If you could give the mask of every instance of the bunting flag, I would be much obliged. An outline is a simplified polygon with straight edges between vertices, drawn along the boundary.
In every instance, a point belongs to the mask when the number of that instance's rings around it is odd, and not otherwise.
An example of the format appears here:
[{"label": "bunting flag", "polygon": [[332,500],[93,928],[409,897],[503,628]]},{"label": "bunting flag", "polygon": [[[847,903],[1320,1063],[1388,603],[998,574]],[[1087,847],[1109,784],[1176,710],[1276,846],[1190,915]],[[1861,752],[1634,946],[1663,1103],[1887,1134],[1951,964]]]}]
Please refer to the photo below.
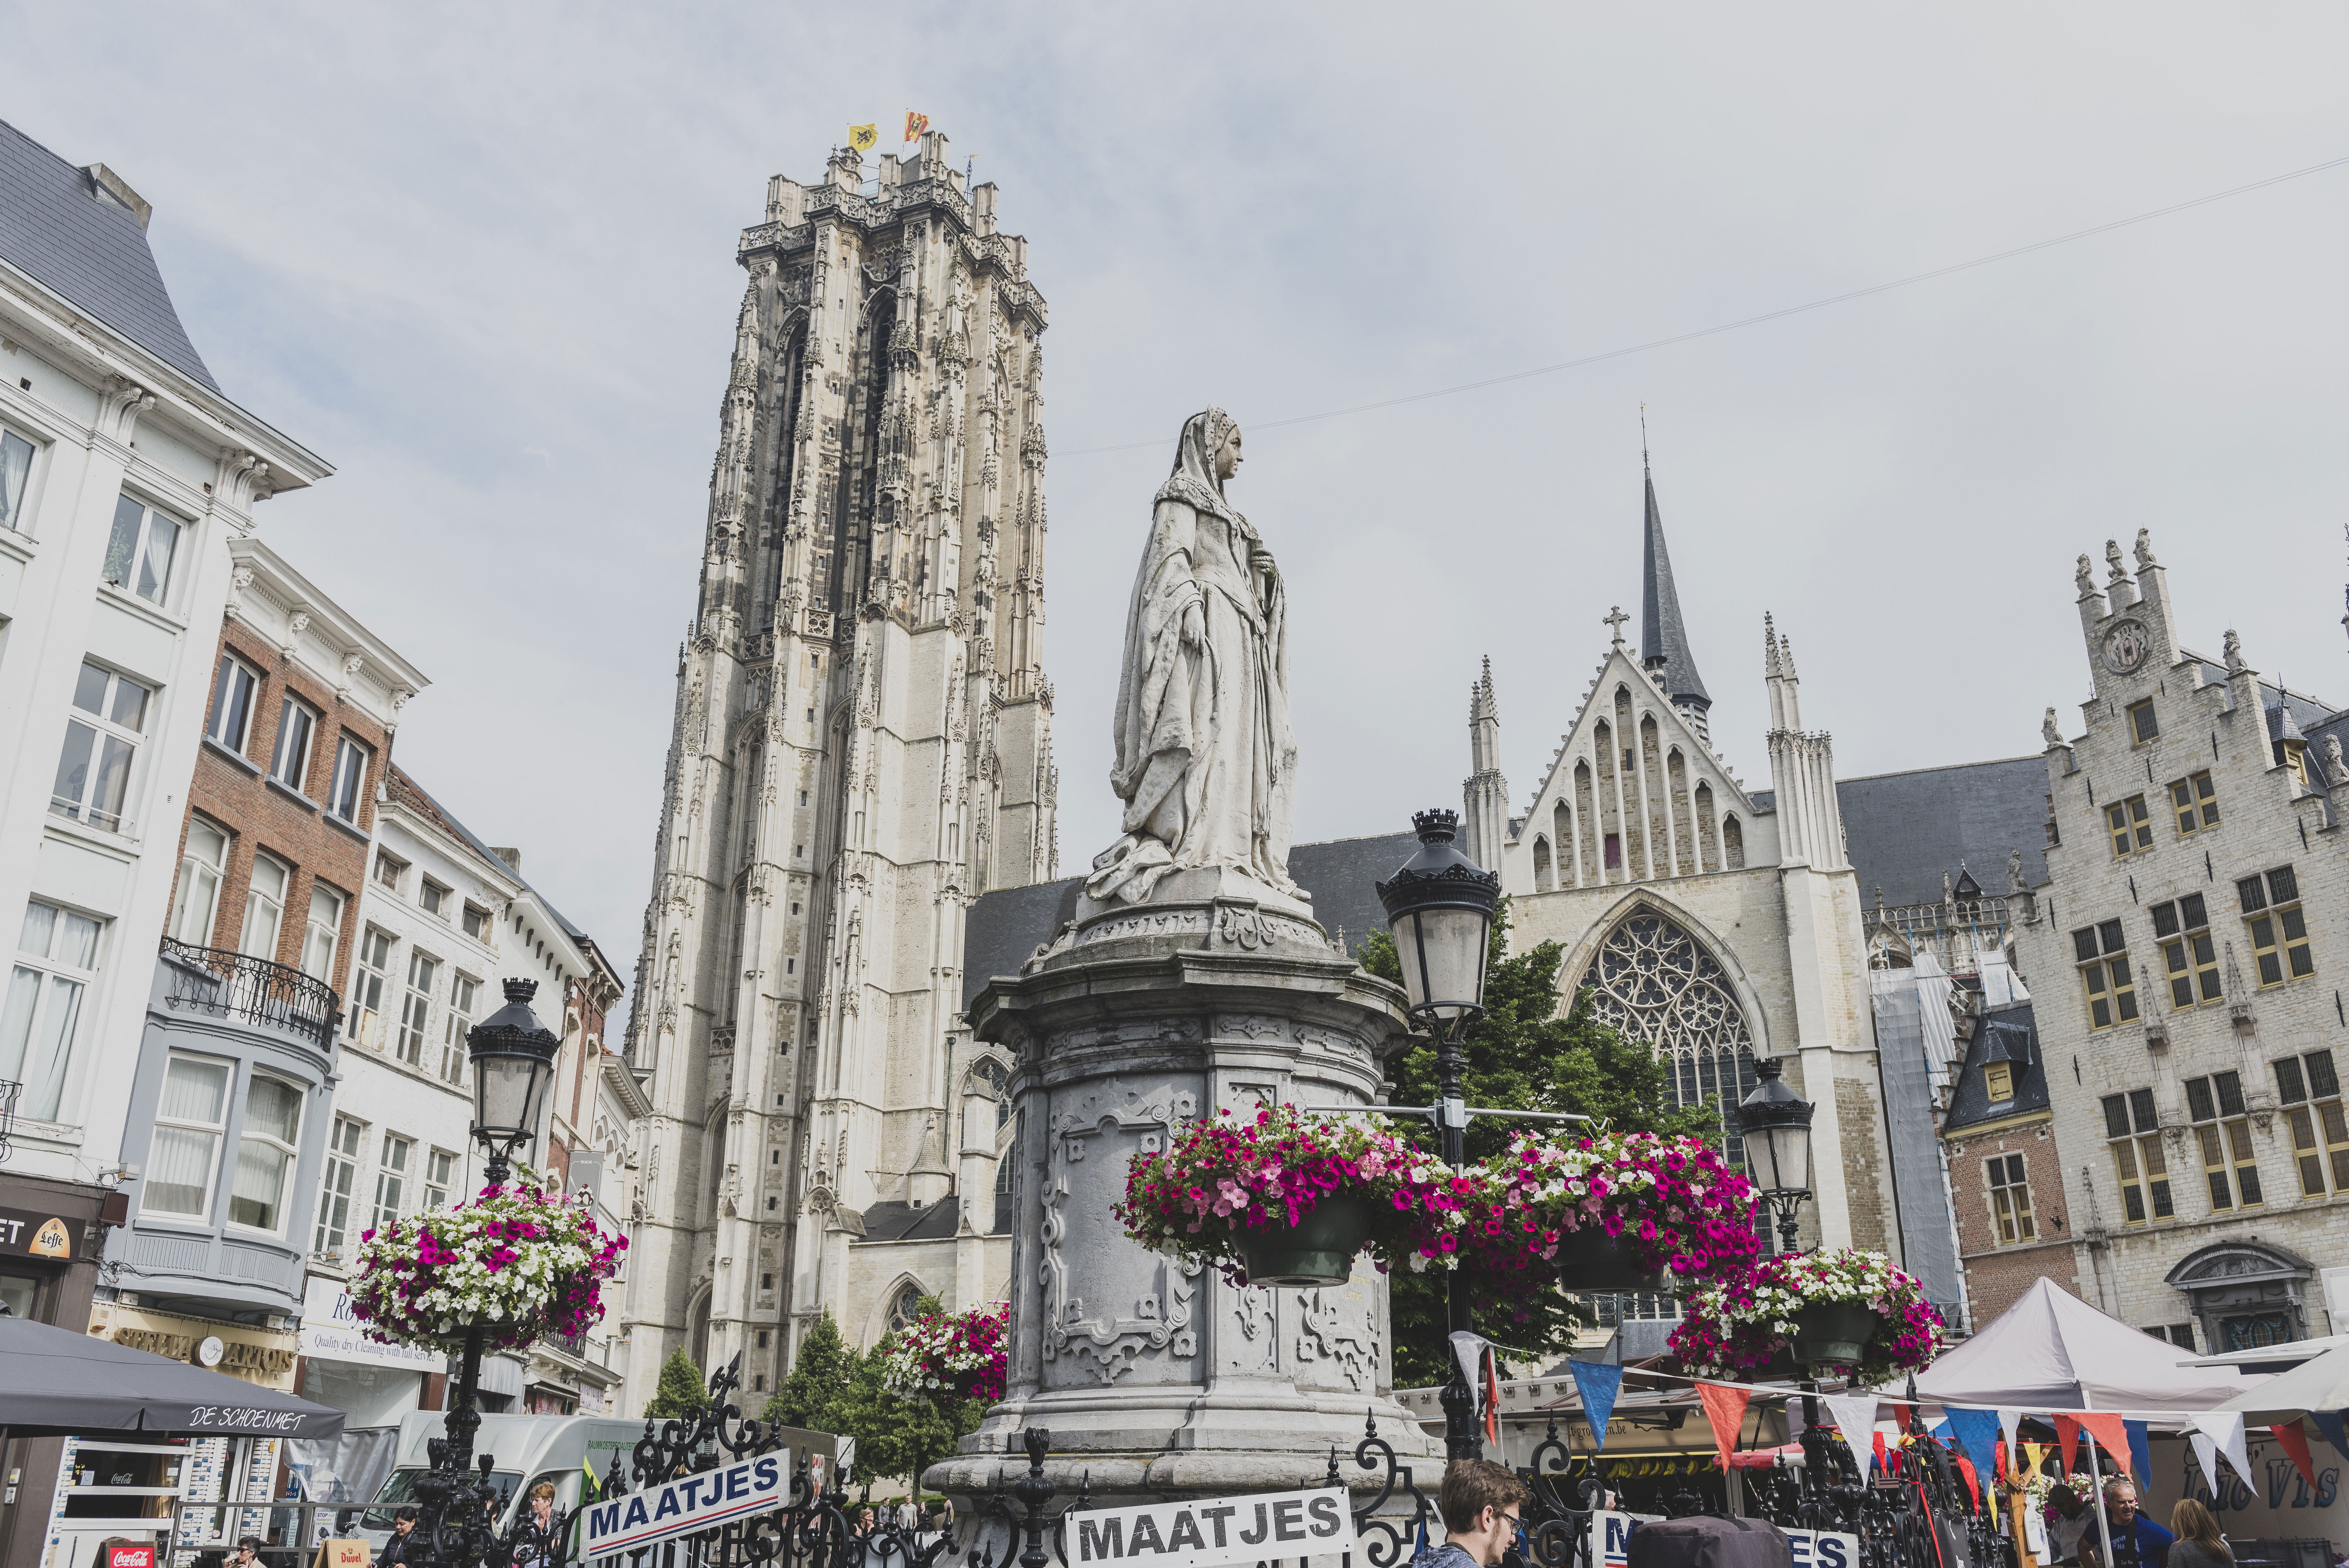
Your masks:
[{"label": "bunting flag", "polygon": [[2067,1478],[2077,1470],[2076,1456],[2080,1432],[2079,1422],[2070,1415],[2055,1414],[2053,1418],[2060,1447],[2063,1474]]},{"label": "bunting flag", "polygon": [[1954,1445],[1962,1449],[1976,1475],[1992,1473],[1994,1469],[1999,1424],[1996,1411],[1947,1407],[1947,1423],[1954,1439]]},{"label": "bunting flag", "polygon": [[2225,1456],[2240,1479],[2248,1483],[2252,1480],[2252,1472],[2249,1462],[2243,1418],[2240,1412],[2210,1412],[2189,1417],[2197,1430],[2212,1440],[2218,1451]]},{"label": "bunting flag", "polygon": [[2224,1499],[2224,1485],[2218,1462],[2216,1446],[2209,1437],[2199,1431],[2189,1433],[2190,1445],[2206,1478],[2207,1484],[2213,1499]]},{"label": "bunting flag", "polygon": [[2010,1465],[2023,1452],[2020,1446],[2019,1429],[2023,1412],[2011,1409],[2001,1409],[1996,1413],[2004,1434]]},{"label": "bunting flag", "polygon": [[2046,1452],[2046,1445],[2035,1442],[2023,1442],[2022,1447],[2026,1474],[2035,1475],[2041,1472]]},{"label": "bunting flag", "polygon": [[2308,1416],[2329,1443],[2346,1459],[2349,1459],[2349,1412],[2339,1411],[2328,1412],[2310,1411]]},{"label": "bunting flag", "polygon": [[2105,1458],[2111,1460],[2113,1470],[2117,1470],[2121,1464],[2120,1457],[2130,1452],[2124,1418],[2117,1413],[2081,1412],[2075,1418],[2079,1426],[2094,1439]]},{"label": "bunting flag", "polygon": [[2150,1490],[2152,1482],[2152,1465],[2149,1443],[2149,1423],[2144,1420],[2130,1419],[2124,1422],[2132,1470],[2141,1489]]},{"label": "bunting flag", "polygon": [[1619,1397],[1623,1373],[1621,1366],[1569,1359],[1568,1365],[1579,1395],[1584,1412],[1591,1427],[1595,1447],[1603,1450],[1609,1416]]},{"label": "bunting flag", "polygon": [[1729,1468],[1729,1455],[1739,1444],[1744,1414],[1752,1396],[1752,1389],[1699,1381],[1696,1387],[1713,1432],[1722,1466],[1724,1470]]},{"label": "bunting flag", "polygon": [[1490,1344],[1481,1336],[1468,1331],[1452,1331],[1449,1338],[1464,1383],[1473,1391],[1478,1387],[1480,1369],[1483,1355]]},{"label": "bunting flag", "polygon": [[1838,1428],[1858,1467],[1865,1485],[1879,1450],[1869,1439],[1873,1436],[1878,1400],[1873,1393],[1865,1393],[1819,1397],[1830,1422]]},{"label": "bunting flag", "polygon": [[1887,1465],[1887,1449],[1883,1433],[1879,1430],[1870,1429],[1870,1449],[1876,1468],[1881,1470]]},{"label": "bunting flag", "polygon": [[1973,1503],[1973,1511],[1979,1513],[1981,1510],[1981,1492],[1976,1468],[1968,1457],[1960,1454],[1956,1459],[1956,1466],[1966,1483]]},{"label": "bunting flag", "polygon": [[1497,1446],[1499,1442],[1498,1419],[1501,1403],[1501,1396],[1497,1377],[1497,1357],[1488,1346],[1485,1364],[1484,1393],[1485,1398],[1484,1426],[1486,1440]]},{"label": "bunting flag", "polygon": [[877,122],[862,125],[853,125],[849,127],[849,144],[852,149],[861,153],[871,149],[877,141]]},{"label": "bunting flag", "polygon": [[903,139],[905,143],[915,142],[928,128],[930,121],[926,115],[909,110],[905,117],[905,134]]},{"label": "bunting flag", "polygon": [[1993,1479],[2002,1483],[2007,1480],[2011,1467],[2006,1444],[2002,1441],[1994,1446],[1994,1456]]},{"label": "bunting flag", "polygon": [[2292,1422],[2271,1426],[2269,1429],[2284,1449],[2301,1476],[2313,1492],[2319,1490],[2307,1438],[2299,1419],[2295,1418]]}]

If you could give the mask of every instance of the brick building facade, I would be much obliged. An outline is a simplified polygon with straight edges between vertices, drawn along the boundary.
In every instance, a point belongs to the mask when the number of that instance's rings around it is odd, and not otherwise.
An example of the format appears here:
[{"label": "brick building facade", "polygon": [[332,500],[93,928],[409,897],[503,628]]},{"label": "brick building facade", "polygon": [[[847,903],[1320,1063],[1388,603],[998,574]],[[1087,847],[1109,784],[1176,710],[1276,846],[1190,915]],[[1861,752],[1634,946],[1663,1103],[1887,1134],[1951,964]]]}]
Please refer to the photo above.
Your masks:
[{"label": "brick building facade", "polygon": [[2053,1136],[2053,1120],[2030,1004],[1986,1011],[1981,1017],[1951,1083],[1942,1131],[1953,1219],[1971,1320],[1976,1328],[2002,1314],[2042,1276],[2080,1295],[2073,1254],[2071,1222],[2063,1200],[2063,1162]]}]

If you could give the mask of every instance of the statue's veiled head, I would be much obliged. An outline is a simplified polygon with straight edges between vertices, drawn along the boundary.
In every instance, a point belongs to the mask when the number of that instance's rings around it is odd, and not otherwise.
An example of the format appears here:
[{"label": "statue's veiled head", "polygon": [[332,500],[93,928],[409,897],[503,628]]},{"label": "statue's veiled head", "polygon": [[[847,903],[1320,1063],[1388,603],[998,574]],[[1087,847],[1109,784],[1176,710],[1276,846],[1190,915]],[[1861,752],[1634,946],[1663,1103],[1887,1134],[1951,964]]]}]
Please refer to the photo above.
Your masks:
[{"label": "statue's veiled head", "polygon": [[1212,407],[1188,418],[1184,428],[1173,472],[1222,494],[1224,481],[1234,475],[1242,460],[1242,436],[1237,421],[1221,408]]}]

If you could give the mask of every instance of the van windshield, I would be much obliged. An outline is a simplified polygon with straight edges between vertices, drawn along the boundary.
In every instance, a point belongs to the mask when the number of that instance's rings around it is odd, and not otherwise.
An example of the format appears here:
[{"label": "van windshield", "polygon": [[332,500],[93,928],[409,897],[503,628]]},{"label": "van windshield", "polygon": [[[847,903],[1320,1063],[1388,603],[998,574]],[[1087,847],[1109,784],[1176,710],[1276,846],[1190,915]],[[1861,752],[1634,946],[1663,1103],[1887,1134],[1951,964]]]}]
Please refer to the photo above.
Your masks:
[{"label": "van windshield", "polygon": [[[421,1468],[395,1469],[387,1478],[372,1505],[361,1519],[360,1528],[381,1531],[392,1530],[394,1512],[399,1506],[416,1501],[415,1483],[429,1472]],[[520,1471],[493,1470],[489,1479],[497,1491],[496,1512],[502,1521],[522,1478]]]}]

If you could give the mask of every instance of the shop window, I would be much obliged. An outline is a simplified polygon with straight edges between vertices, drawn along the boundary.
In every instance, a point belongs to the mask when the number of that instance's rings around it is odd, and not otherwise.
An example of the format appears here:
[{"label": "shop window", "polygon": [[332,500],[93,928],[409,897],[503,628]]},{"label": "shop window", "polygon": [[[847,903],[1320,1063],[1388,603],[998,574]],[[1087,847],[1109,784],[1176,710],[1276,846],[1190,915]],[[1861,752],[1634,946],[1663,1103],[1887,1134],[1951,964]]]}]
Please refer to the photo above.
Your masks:
[{"label": "shop window", "polygon": [[57,1120],[84,996],[97,977],[101,923],[37,900],[26,906],[5,998],[0,1002],[0,1079],[20,1083],[16,1110],[19,1116],[42,1122]]},{"label": "shop window", "polygon": [[2289,866],[2239,881],[2237,887],[2262,989],[2310,975],[2313,971],[2304,914],[2300,903],[2294,870]]},{"label": "shop window", "polygon": [[2221,1000],[2222,992],[2213,938],[2208,928],[2206,900],[2198,892],[2152,906],[2150,912],[2174,1006],[2181,1009]]},{"label": "shop window", "polygon": [[2094,1030],[2102,1030],[2138,1017],[2131,967],[2125,952],[2125,936],[2121,921],[2113,920],[2073,932],[2075,954]]},{"label": "shop window", "polygon": [[2349,1117],[2344,1109],[2332,1052],[2328,1048],[2278,1059],[2272,1065],[2292,1147],[2296,1171],[2304,1198],[2324,1197],[2328,1172],[2333,1192],[2349,1192]]},{"label": "shop window", "polygon": [[2106,1097],[2101,1100],[2111,1150],[2119,1180],[2125,1223],[2136,1224],[2174,1217],[2174,1204],[2151,1088],[2141,1088]]},{"label": "shop window", "polygon": [[209,1217],[221,1141],[224,1133],[232,1069],[223,1062],[173,1054],[169,1057],[156,1116],[149,1168],[142,1184],[142,1211],[148,1214],[201,1220]]},{"label": "shop window", "polygon": [[2106,807],[2106,819],[2115,857],[2125,857],[2151,847],[2153,841],[2146,799],[2141,793]]},{"label": "shop window", "polygon": [[2168,786],[2179,836],[2184,837],[2217,824],[2220,819],[2211,776],[2207,770],[2198,772]]},{"label": "shop window", "polygon": [[2185,1080],[2189,1115],[2201,1156],[2213,1212],[2262,1204],[2262,1190],[2239,1073],[2227,1072]]}]

